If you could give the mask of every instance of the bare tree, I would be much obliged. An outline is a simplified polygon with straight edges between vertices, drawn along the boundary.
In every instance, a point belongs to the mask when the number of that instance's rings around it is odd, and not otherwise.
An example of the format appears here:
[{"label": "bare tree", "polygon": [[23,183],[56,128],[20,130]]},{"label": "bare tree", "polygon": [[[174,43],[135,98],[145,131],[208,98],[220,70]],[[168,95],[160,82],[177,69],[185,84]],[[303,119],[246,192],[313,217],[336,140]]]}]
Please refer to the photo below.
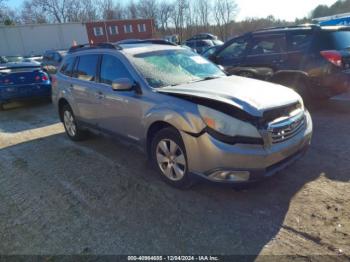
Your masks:
[{"label": "bare tree", "polygon": [[209,17],[211,13],[210,11],[211,9],[211,1],[207,0],[205,1],[201,0],[197,0],[195,1],[196,11],[197,15],[199,19],[199,25],[200,25],[205,28],[208,28],[209,24]]},{"label": "bare tree", "polygon": [[95,0],[86,0],[82,1],[76,0],[32,0],[26,2],[28,3],[24,5],[25,13],[33,13],[34,9],[36,14],[41,14],[46,17],[47,21],[50,22],[64,23],[67,22],[82,22],[89,21],[97,19],[97,11],[96,4]]},{"label": "bare tree", "polygon": [[47,15],[49,20],[53,22],[62,23],[67,22],[68,20],[68,8],[69,4],[67,3],[70,1],[62,0],[32,0],[31,4],[33,9],[35,8],[37,11]]},{"label": "bare tree", "polygon": [[100,0],[98,3],[99,7],[100,17],[105,20],[116,19],[123,19],[124,17],[124,10],[120,3],[121,2],[114,3],[114,1],[112,0]]},{"label": "bare tree", "polygon": [[227,39],[228,35],[228,26],[232,21],[236,15],[238,11],[238,7],[235,1],[233,0],[215,0],[214,9],[214,15],[216,23],[220,33],[221,38],[223,39]]},{"label": "bare tree", "polygon": [[138,11],[137,6],[133,0],[131,0],[127,6],[126,5],[126,10],[127,18],[130,19],[136,19],[138,16]]},{"label": "bare tree", "polygon": [[[82,1],[77,1],[81,3],[80,16],[78,20],[74,22],[79,22],[94,21],[98,19],[98,14],[96,6],[96,1],[94,0],[86,0]],[[73,2],[76,2],[76,0],[73,0]]]},{"label": "bare tree", "polygon": [[157,21],[158,9],[158,4],[157,0],[139,0],[138,4],[137,5],[138,13],[138,17],[141,18],[152,18],[156,21]]},{"label": "bare tree", "polygon": [[169,30],[169,26],[171,15],[174,10],[174,5],[170,3],[166,0],[163,0],[163,1],[159,3],[158,13],[158,17],[159,25],[162,31],[164,32],[168,30]]},{"label": "bare tree", "polygon": [[6,10],[7,8],[5,4],[6,0],[0,0],[0,23],[2,23],[6,16]]},{"label": "bare tree", "polygon": [[182,41],[183,40],[184,32],[185,17],[186,11],[189,7],[189,3],[188,0],[178,0],[173,3],[174,7],[174,9],[172,13],[172,19],[175,27],[175,31],[178,35],[179,33],[180,41]]},{"label": "bare tree", "polygon": [[32,6],[31,2],[27,0],[28,1],[24,1],[21,12],[20,17],[21,22],[27,24],[46,23],[48,22],[44,14],[40,12],[38,12],[38,10]]}]

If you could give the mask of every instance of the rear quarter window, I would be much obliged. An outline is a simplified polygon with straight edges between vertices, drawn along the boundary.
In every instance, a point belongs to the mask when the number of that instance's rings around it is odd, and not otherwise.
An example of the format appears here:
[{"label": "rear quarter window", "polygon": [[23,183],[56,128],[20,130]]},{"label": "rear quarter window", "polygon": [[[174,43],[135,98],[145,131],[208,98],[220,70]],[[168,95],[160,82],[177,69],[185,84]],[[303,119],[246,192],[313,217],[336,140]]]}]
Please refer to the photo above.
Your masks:
[{"label": "rear quarter window", "polygon": [[64,61],[62,66],[60,70],[61,73],[67,76],[72,76],[74,66],[76,58],[74,57],[70,57],[68,58]]},{"label": "rear quarter window", "polygon": [[74,73],[75,77],[81,80],[88,81],[94,81],[96,80],[97,70],[97,65],[99,57],[99,55],[83,55],[79,57],[78,65]]},{"label": "rear quarter window", "polygon": [[290,33],[288,37],[288,49],[291,51],[297,51],[303,49],[307,49],[310,45],[312,41],[312,36],[313,36],[311,32],[292,32],[294,33]]},{"label": "rear quarter window", "polygon": [[340,50],[350,48],[350,31],[339,31],[331,33],[331,37],[333,41],[332,41],[335,48],[335,49]]},{"label": "rear quarter window", "polygon": [[316,51],[329,50],[339,50],[346,49],[350,47],[350,31],[324,31],[320,33],[319,33],[313,44],[314,48]]}]

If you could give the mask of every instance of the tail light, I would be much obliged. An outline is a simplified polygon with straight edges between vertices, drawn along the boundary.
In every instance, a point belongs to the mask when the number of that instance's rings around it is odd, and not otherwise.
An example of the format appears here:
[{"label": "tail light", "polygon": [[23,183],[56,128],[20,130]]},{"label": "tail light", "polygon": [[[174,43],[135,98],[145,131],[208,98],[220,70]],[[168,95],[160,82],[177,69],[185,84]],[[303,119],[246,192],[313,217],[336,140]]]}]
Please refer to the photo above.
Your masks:
[{"label": "tail light", "polygon": [[47,75],[45,73],[44,76],[43,74],[41,78],[42,80],[43,81],[48,81],[49,79]]},{"label": "tail light", "polygon": [[51,84],[52,88],[56,88],[57,86],[57,79],[55,75],[52,75],[51,78]]},{"label": "tail light", "polygon": [[328,50],[326,51],[322,51],[320,52],[323,57],[328,61],[334,65],[338,67],[342,67],[342,56],[340,52],[333,50]]},{"label": "tail light", "polygon": [[49,80],[48,76],[45,74],[41,75],[37,75],[35,78],[35,81],[40,81],[44,82]]}]

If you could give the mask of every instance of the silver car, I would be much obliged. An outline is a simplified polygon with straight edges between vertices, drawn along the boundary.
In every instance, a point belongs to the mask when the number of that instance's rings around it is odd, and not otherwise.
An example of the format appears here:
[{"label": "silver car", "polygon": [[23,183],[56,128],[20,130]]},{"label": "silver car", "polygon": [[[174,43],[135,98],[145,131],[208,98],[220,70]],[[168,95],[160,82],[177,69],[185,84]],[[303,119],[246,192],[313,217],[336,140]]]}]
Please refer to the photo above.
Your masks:
[{"label": "silver car", "polygon": [[299,95],[292,90],[282,86],[261,81],[235,76],[228,77],[219,67],[197,54],[168,42],[156,41],[139,41],[138,43],[114,45],[106,44],[78,46],[70,49],[53,81],[53,100],[66,130],[68,137],[75,141],[87,138],[87,131],[95,131],[129,140],[141,145],[164,180],[174,186],[181,188],[189,187],[198,178],[224,183],[245,183],[259,180],[271,176],[302,156],[310,144],[312,133],[312,120]]}]

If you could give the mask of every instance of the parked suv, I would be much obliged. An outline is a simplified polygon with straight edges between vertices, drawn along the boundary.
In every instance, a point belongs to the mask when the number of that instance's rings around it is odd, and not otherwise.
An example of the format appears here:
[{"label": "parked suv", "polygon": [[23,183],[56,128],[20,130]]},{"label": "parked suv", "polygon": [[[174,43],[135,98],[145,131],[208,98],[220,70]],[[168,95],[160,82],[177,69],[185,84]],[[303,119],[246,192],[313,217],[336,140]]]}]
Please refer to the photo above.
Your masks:
[{"label": "parked suv", "polygon": [[192,184],[194,177],[200,177],[214,182],[233,183],[245,183],[262,179],[277,172],[301,156],[309,146],[312,130],[312,120],[300,96],[292,90],[276,84],[234,76],[229,77],[214,64],[192,52],[168,42],[160,40],[118,45],[106,44],[79,46],[70,49],[54,79],[53,90],[53,99],[68,136],[73,140],[80,140],[86,138],[86,131],[91,130],[118,137],[123,137],[142,146],[163,178],[172,185],[178,187],[187,187]]},{"label": "parked suv", "polygon": [[228,73],[243,76],[267,80],[285,85],[293,88],[305,97],[329,97],[347,91],[350,82],[350,27],[342,27],[338,26],[326,27],[322,27],[314,25],[304,25],[300,26],[273,28],[265,29],[250,33],[234,38],[226,43],[223,47],[219,49],[209,58],[214,62],[223,66]]},{"label": "parked suv", "polygon": [[44,71],[50,74],[56,74],[57,70],[57,69],[62,61],[64,56],[66,55],[66,51],[64,50],[49,50],[45,52],[42,61],[42,67]]}]

